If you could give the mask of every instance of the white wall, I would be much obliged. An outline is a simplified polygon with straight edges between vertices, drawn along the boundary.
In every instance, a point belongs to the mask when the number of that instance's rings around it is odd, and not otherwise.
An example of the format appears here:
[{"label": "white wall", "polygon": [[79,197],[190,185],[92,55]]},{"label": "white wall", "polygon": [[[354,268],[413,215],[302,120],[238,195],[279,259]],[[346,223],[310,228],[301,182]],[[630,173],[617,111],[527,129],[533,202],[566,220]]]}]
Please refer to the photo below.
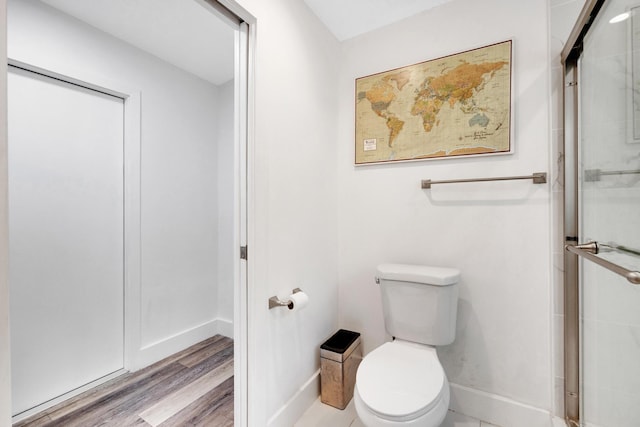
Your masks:
[{"label": "white wall", "polygon": [[[384,262],[409,263],[457,267],[462,271],[456,342],[438,351],[449,381],[458,386],[453,389],[452,406],[463,413],[502,425],[526,425],[494,417],[489,408],[473,408],[472,400],[491,404],[505,398],[518,407],[532,406],[540,420],[552,409],[551,388],[550,185],[534,185],[529,181],[436,186],[430,190],[420,190],[420,180],[530,174],[549,170],[550,129],[549,124],[549,101],[548,6],[546,0],[515,2],[507,0],[455,0],[442,6],[371,33],[344,42],[342,48],[339,99],[339,131],[338,135],[340,326],[362,332],[365,353],[386,341],[379,293],[373,279],[377,265]],[[354,167],[354,83],[356,78],[505,40],[511,38],[513,42],[515,154],[509,155]]]},{"label": "white wall", "polygon": [[[251,157],[254,172],[252,194],[255,214],[250,224],[249,264],[253,263],[249,298],[250,334],[249,352],[251,356],[249,369],[250,381],[257,388],[249,389],[250,425],[291,425],[318,396],[319,345],[337,328],[337,251],[336,108],[339,44],[300,0],[241,0],[240,4],[257,18],[257,43],[255,49],[255,127],[253,135],[255,149]],[[268,298],[274,295],[286,297],[297,286],[309,294],[310,304],[302,311],[292,314],[285,309],[268,310]]]},{"label": "white wall", "polygon": [[[547,418],[552,407],[550,258],[550,186],[532,186],[530,182],[481,184],[425,192],[419,189],[419,179],[521,174],[549,170],[548,8],[544,0],[524,5],[495,0],[479,6],[468,0],[460,0],[376,32],[343,43],[341,56],[336,56],[336,42],[322,30],[304,6],[288,0],[270,2],[268,7],[255,0],[241,2],[257,19],[254,180],[255,210],[253,242],[254,286],[250,301],[251,383],[261,387],[248,393],[255,426],[270,418],[271,425],[286,425],[309,386],[305,381],[317,367],[317,346],[334,328],[336,292],[334,262],[338,262],[340,325],[362,332],[367,352],[385,340],[378,293],[371,279],[379,262],[416,262],[457,266],[463,271],[458,342],[440,352],[448,377],[490,403],[502,400],[534,413],[533,423]],[[361,76],[514,37],[515,47],[515,155],[353,168],[354,78]],[[311,307],[298,314],[266,309],[267,297],[276,294],[282,297],[298,284],[311,294]],[[335,246],[334,226],[339,226],[339,257],[331,253]],[[338,201],[331,195],[336,160]],[[337,94],[330,89],[336,81],[335,68],[341,69]],[[332,115],[332,96],[338,96],[337,115]],[[416,40],[424,40],[424,49],[416,49]],[[337,206],[339,222],[331,215]],[[337,119],[337,136],[331,131]]]},{"label": "white wall", "polygon": [[[545,8],[540,1],[526,3],[494,0],[477,5],[469,0],[461,0],[345,43],[340,57],[338,44],[321,26],[301,2],[244,0],[238,1],[258,18],[258,45],[256,51],[255,156],[255,217],[253,223],[254,294],[250,295],[252,382],[260,387],[249,392],[254,425],[261,425],[284,408],[273,424],[289,415],[292,400],[318,367],[317,346],[337,327],[338,261],[340,277],[340,325],[362,332],[367,352],[385,339],[377,291],[371,280],[378,262],[422,262],[458,266],[463,272],[458,337],[455,344],[439,352],[450,380],[480,389],[550,409],[550,359],[549,236],[549,188],[513,183],[480,184],[431,190],[431,196],[418,188],[419,179],[530,173],[549,169],[549,143],[546,26]],[[514,36],[516,69],[516,154],[504,157],[449,160],[353,168],[353,84],[356,77],[509,38]],[[274,293],[284,297],[293,286],[301,286],[311,295],[311,306],[297,314],[266,310],[266,299]],[[0,425],[8,424],[8,386],[0,389]],[[5,374],[8,352],[1,351],[0,378]],[[338,204],[340,215],[340,262],[337,254]],[[9,333],[0,318],[0,337]],[[344,61],[338,88],[338,65]],[[562,0],[550,0],[553,6],[562,7]],[[333,193],[339,188],[339,200]]]},{"label": "white wall", "polygon": [[140,90],[142,102],[141,116],[142,152],[141,177],[141,227],[142,249],[141,272],[141,346],[146,349],[144,364],[171,353],[192,342],[215,333],[217,289],[217,176],[217,87],[36,1],[22,0],[9,2],[8,44],[10,58],[65,74],[77,76],[98,76],[102,79],[115,81]]}]

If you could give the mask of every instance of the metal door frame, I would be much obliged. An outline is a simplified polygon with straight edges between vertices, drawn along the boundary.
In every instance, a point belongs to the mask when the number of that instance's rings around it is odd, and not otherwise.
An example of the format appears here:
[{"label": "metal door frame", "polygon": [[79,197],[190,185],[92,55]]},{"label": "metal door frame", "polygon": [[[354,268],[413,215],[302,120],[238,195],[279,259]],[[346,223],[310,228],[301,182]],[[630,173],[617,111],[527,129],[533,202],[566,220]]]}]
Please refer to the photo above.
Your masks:
[{"label": "metal door frame", "polygon": [[[561,54],[563,68],[564,150],[564,227],[563,232],[565,245],[577,246],[579,239],[578,192],[579,175],[578,160],[579,126],[579,59],[583,50],[583,40],[598,13],[606,0],[587,0]],[[564,385],[565,421],[569,427],[580,427],[581,396],[580,391],[580,319],[579,266],[578,257],[564,250],[564,371],[565,381]]]}]

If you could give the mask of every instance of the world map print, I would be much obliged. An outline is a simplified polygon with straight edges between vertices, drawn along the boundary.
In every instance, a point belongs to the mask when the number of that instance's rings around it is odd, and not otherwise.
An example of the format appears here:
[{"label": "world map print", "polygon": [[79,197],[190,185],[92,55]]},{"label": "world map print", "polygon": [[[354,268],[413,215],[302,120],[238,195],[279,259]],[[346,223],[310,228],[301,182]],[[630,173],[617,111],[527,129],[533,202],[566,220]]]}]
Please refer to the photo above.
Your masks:
[{"label": "world map print", "polygon": [[500,43],[373,75],[356,79],[356,136],[355,163],[360,164],[481,154],[511,152],[511,61],[512,41]]}]

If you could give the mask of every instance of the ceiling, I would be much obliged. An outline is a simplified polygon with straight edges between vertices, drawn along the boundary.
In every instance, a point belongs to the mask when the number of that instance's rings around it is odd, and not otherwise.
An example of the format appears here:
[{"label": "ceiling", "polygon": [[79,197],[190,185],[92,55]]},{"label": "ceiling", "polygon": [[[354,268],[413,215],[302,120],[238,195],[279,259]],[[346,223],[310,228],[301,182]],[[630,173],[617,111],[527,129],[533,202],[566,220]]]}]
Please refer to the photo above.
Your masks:
[{"label": "ceiling", "polygon": [[341,41],[352,38],[356,36],[382,27],[448,2],[449,0],[304,0],[305,2],[332,33]]},{"label": "ceiling", "polygon": [[[216,85],[222,84],[232,79],[234,74],[234,30],[232,26],[211,11],[205,4],[205,0],[186,1],[182,0],[39,0],[81,20],[94,27],[156,56]],[[338,40],[342,41],[390,24],[445,3],[451,0],[303,0]]]},{"label": "ceiling", "polygon": [[54,7],[126,42],[154,55],[216,85],[222,84],[232,79],[234,74],[234,29],[198,1],[169,0],[42,0],[42,2]]}]

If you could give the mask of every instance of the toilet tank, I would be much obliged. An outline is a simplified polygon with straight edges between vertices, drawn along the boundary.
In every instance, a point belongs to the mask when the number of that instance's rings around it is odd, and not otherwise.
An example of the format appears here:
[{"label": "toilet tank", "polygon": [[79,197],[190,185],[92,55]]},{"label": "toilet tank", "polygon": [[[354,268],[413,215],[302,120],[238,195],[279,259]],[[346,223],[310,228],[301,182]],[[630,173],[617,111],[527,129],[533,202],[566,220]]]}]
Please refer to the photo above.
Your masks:
[{"label": "toilet tank", "polygon": [[401,264],[383,264],[378,266],[377,271],[376,281],[380,286],[386,331],[395,338],[433,346],[452,344],[455,336],[457,309],[459,269]]}]

